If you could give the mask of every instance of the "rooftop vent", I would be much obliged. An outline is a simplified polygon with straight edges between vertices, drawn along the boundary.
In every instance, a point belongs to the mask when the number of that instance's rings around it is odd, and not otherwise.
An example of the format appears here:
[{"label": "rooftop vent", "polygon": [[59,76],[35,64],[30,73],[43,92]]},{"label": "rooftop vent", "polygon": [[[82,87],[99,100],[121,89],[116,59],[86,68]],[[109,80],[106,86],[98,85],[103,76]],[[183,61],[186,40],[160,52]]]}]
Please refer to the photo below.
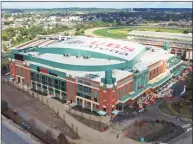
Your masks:
[{"label": "rooftop vent", "polygon": [[135,73],[138,73],[139,71],[140,70],[136,70]]},{"label": "rooftop vent", "polygon": [[70,53],[67,53],[63,54],[63,56],[67,57],[71,56]]},{"label": "rooftop vent", "polygon": [[151,48],[152,47],[148,46],[147,45],[146,50],[150,50]]},{"label": "rooftop vent", "polygon": [[90,59],[90,56],[83,56],[84,59]]}]

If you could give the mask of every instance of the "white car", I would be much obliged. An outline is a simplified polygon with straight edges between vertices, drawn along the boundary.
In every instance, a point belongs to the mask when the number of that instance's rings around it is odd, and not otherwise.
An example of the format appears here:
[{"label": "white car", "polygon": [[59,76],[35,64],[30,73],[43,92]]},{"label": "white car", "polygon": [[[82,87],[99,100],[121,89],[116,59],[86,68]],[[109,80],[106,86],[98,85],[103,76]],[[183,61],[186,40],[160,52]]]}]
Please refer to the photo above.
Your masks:
[{"label": "white car", "polygon": [[9,72],[4,75],[6,76],[10,75],[10,72]]}]

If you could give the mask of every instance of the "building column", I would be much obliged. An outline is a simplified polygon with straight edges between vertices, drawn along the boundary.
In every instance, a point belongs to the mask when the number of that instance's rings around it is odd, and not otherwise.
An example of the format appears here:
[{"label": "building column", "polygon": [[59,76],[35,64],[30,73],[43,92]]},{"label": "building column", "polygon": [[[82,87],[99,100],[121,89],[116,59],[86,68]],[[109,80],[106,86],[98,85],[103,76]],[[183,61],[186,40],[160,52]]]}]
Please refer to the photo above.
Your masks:
[{"label": "building column", "polygon": [[122,111],[124,111],[124,103],[122,103]]},{"label": "building column", "polygon": [[55,98],[55,88],[53,88],[53,94]]},{"label": "building column", "polygon": [[103,94],[104,96],[103,88],[104,87],[100,86],[99,95],[99,110],[103,110]]},{"label": "building column", "polygon": [[85,100],[82,99],[82,108],[85,108]]},{"label": "building column", "polygon": [[[76,96],[76,105],[78,105],[78,99],[77,101],[78,98]],[[79,101],[80,101],[80,100],[79,99]]]},{"label": "building column", "polygon": [[76,101],[76,79],[69,76],[70,77],[66,77],[67,80],[66,83],[67,97],[67,101],[73,100],[72,101],[74,104]]},{"label": "building column", "polygon": [[93,111],[93,103],[91,101],[91,111]]},{"label": "building column", "polygon": [[13,68],[14,79],[16,79],[16,74],[17,76],[16,71],[16,66],[14,62],[13,65],[12,69]]},{"label": "building column", "polygon": [[30,69],[27,70],[28,74],[28,79],[27,77],[28,80],[29,85],[30,84],[31,78],[31,74],[30,67],[27,67]]},{"label": "building column", "polygon": [[37,82],[35,82],[36,84],[36,91],[37,89]]},{"label": "building column", "polygon": [[59,90],[60,94],[60,99],[62,100],[63,99],[62,94],[61,90],[60,92]]},{"label": "building column", "polygon": [[43,93],[43,85],[41,83],[41,90]]},{"label": "building column", "polygon": [[91,88],[91,101],[94,101],[94,90],[95,89]]},{"label": "building column", "polygon": [[106,110],[108,114],[111,114],[112,110],[112,97],[113,93],[112,92],[112,88],[107,88],[107,101]]},{"label": "building column", "polygon": [[190,63],[190,55],[191,51],[188,51],[188,60]]},{"label": "building column", "polygon": [[47,85],[47,92],[49,96],[49,89]]},{"label": "building column", "polygon": [[73,80],[74,83],[72,83],[72,102],[75,103],[76,103],[76,93],[77,95],[76,90],[76,79],[74,77]]},{"label": "building column", "polygon": [[[70,101],[70,82],[68,81],[66,81],[66,92],[67,92],[66,96],[66,100],[69,101]],[[70,80],[68,79],[70,78],[66,77],[67,80]]]}]

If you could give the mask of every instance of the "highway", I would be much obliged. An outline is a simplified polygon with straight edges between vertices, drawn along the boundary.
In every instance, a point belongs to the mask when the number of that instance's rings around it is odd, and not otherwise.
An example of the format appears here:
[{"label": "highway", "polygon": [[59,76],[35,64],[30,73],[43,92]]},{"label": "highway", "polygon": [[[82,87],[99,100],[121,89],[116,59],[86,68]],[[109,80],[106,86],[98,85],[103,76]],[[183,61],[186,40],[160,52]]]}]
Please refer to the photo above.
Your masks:
[{"label": "highway", "polygon": [[2,143],[5,144],[41,144],[41,143],[35,140],[29,133],[25,132],[24,132],[16,127],[12,122],[4,118],[2,118],[1,128],[2,130]]}]

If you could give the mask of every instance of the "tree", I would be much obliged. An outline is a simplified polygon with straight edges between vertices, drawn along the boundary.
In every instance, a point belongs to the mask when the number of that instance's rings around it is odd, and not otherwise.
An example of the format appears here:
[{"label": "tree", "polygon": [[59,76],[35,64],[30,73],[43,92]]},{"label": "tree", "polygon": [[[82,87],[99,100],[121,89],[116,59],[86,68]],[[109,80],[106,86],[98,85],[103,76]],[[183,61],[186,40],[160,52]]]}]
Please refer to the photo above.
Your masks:
[{"label": "tree", "polygon": [[193,80],[192,82],[192,78],[193,77],[189,76],[188,79],[187,89],[190,90],[192,90]]},{"label": "tree", "polygon": [[1,107],[2,111],[1,112],[3,113],[8,111],[8,102],[4,100],[1,100]]},{"label": "tree", "polygon": [[188,30],[184,30],[183,33],[188,34],[190,32]]},{"label": "tree", "polygon": [[13,21],[6,21],[5,20],[4,25],[9,25],[13,23]]},{"label": "tree", "polygon": [[60,133],[58,137],[57,136],[58,144],[69,144],[68,140],[67,139],[63,133]]},{"label": "tree", "polygon": [[24,38],[20,35],[18,35],[16,39],[16,41],[21,42],[23,39]]},{"label": "tree", "polygon": [[7,48],[5,44],[2,44],[2,47],[4,51],[7,51]]},{"label": "tree", "polygon": [[4,41],[8,41],[9,39],[9,35],[8,37],[7,33],[3,32],[2,35],[2,40]]}]

